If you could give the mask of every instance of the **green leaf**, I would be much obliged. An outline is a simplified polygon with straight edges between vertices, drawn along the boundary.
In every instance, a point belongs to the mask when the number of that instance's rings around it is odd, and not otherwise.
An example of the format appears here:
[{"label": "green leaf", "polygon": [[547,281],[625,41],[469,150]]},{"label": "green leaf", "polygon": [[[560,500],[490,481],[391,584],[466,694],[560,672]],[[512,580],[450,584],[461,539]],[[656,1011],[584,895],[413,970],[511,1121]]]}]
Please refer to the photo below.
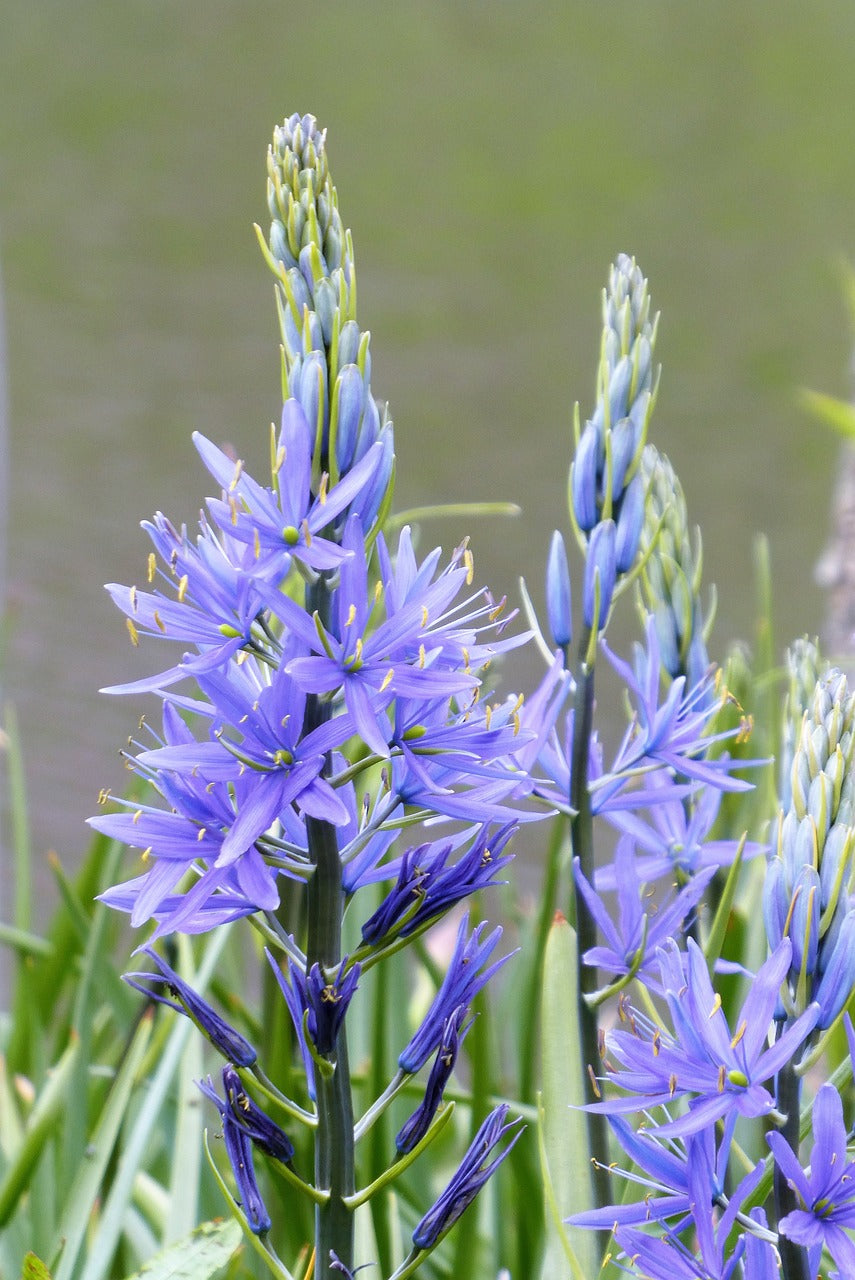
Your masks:
[{"label": "green leaf", "polygon": [[846,401],[829,395],[808,390],[801,390],[799,397],[801,404],[812,414],[847,438],[855,438],[855,406]]},{"label": "green leaf", "polygon": [[93,1208],[100,1198],[105,1173],[127,1113],[152,1028],[152,1017],[148,1013],[142,1018],[109,1094],[91,1141],[87,1160],[82,1164],[74,1181],[57,1234],[57,1247],[64,1241],[56,1280],[70,1280],[74,1276]]},{"label": "green leaf", "polygon": [[[171,1245],[146,1263],[130,1280],[208,1280],[225,1267],[242,1242],[243,1234],[239,1225],[233,1218],[225,1220],[219,1219],[204,1223],[177,1243]],[[33,1280],[43,1280],[39,1277]]]},{"label": "green leaf", "polygon": [[585,1114],[576,1108],[585,1100],[585,1088],[578,1024],[579,993],[577,989],[576,934],[564,917],[556,914],[546,944],[541,1003],[542,1031],[542,1088],[539,1131],[541,1161],[547,1207],[547,1248],[541,1276],[548,1277],[565,1274],[568,1262],[575,1280],[597,1276],[600,1268],[596,1233],[566,1227],[563,1221],[568,1215],[595,1207]]},{"label": "green leaf", "polygon": [[0,1186],[0,1228],[7,1223],[15,1210],[21,1195],[29,1186],[31,1177],[47,1141],[55,1135],[58,1118],[68,1102],[68,1092],[79,1053],[79,1041],[74,1039],[52,1071],[39,1095],[23,1134],[22,1144],[11,1158]]},{"label": "green leaf", "polygon": [[45,1263],[33,1253],[29,1251],[23,1259],[21,1276],[21,1280],[51,1280],[50,1273]]}]

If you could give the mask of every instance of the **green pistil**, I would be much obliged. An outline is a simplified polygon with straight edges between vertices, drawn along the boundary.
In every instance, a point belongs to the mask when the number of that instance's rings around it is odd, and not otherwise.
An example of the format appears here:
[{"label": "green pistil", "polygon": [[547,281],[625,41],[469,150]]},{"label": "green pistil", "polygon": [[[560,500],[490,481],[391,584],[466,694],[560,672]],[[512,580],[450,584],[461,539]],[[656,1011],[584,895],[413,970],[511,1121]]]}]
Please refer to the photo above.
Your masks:
[{"label": "green pistil", "polygon": [[742,1072],[735,1069],[727,1071],[727,1080],[732,1084],[739,1087],[747,1087],[749,1083],[748,1077]]},{"label": "green pistil", "polygon": [[293,546],[297,545],[300,539],[300,535],[299,530],[294,526],[290,525],[283,528],[282,535],[284,542],[289,546]]}]

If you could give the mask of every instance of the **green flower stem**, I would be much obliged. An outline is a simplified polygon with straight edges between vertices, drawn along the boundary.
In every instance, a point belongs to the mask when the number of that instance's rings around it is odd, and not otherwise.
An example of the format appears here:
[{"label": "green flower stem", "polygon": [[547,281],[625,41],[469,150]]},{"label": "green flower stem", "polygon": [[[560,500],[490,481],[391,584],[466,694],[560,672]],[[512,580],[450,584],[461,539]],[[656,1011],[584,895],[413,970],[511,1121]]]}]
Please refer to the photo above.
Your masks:
[{"label": "green flower stem", "polygon": [[[574,812],[570,826],[572,855],[579,859],[580,869],[590,884],[594,882],[593,820],[588,782],[589,747],[593,724],[594,692],[594,666],[585,661],[593,638],[586,628],[579,640],[580,659],[576,685],[571,765],[570,804]],[[575,894],[577,942],[578,986],[581,997],[579,1008],[579,1029],[583,1068],[596,1072],[599,1055],[597,1014],[584,997],[594,995],[597,988],[597,972],[595,967],[584,965],[583,954],[596,944],[596,925],[581,895]],[[609,1203],[608,1173],[608,1128],[605,1116],[587,1112],[589,1155],[598,1162],[594,1166],[595,1197],[599,1206]],[[595,1100],[592,1089],[589,1101]]]},{"label": "green flower stem", "polygon": [[[345,1027],[343,1023],[328,1059],[332,1072],[315,1071],[316,1099],[318,1123],[315,1144],[315,1188],[330,1193],[326,1203],[315,1205],[315,1280],[340,1280],[340,1272],[331,1270],[330,1260],[332,1250],[346,1268],[353,1268],[353,1213],[344,1201],[355,1191],[353,1106]],[[338,966],[341,960],[342,924],[345,900],[336,830],[332,824],[307,815],[308,850],[314,870],[307,889],[307,972],[315,962],[327,973]],[[328,622],[329,595],[323,578],[307,590],[307,608]],[[325,721],[330,713],[330,704],[311,694],[307,699],[305,718],[306,733]]]},{"label": "green flower stem", "polygon": [[[776,1107],[786,1118],[781,1131],[791,1149],[798,1157],[800,1118],[799,1113],[800,1081],[795,1071],[796,1064],[790,1060],[782,1069],[776,1078]],[[778,1241],[783,1280],[811,1280],[806,1250],[782,1234]],[[788,1213],[800,1207],[797,1195],[776,1163],[774,1167],[773,1180],[776,1211],[778,1223]],[[782,1022],[779,1026],[778,1035],[782,1034],[786,1024]]]}]

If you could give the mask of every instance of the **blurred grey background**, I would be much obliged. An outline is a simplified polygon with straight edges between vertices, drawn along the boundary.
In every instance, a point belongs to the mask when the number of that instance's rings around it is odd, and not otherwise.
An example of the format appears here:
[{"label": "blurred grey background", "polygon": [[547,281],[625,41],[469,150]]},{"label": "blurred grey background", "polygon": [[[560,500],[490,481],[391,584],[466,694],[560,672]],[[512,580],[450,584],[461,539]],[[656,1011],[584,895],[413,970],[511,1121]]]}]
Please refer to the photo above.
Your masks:
[{"label": "blurred grey background", "polygon": [[[373,390],[391,402],[399,457],[397,505],[501,497],[521,503],[522,519],[436,524],[424,530],[423,547],[472,534],[479,577],[515,597],[521,572],[538,600],[550,530],[563,525],[573,400],[590,412],[598,350],[600,292],[616,251],[636,254],[662,313],[658,354],[664,370],[651,436],[681,473],[692,519],[703,525],[707,581],[718,581],[721,602],[711,653],[753,630],[752,538],[763,529],[771,538],[778,643],[819,627],[824,602],[811,574],[825,538],[838,443],[799,410],[794,393],[803,384],[846,395],[850,337],[837,264],[855,249],[855,8],[850,1],[698,4],[654,0],[571,3],[329,2],[312,6],[262,0],[41,0],[5,7],[0,44],[0,240],[9,364],[7,635],[1,682],[21,721],[36,860],[53,847],[70,868],[79,858],[100,787],[124,785],[117,752],[143,708],[96,691],[172,660],[153,644],[136,653],[101,584],[142,580],[149,544],[137,526],[156,509],[192,524],[210,484],[189,440],[193,428],[234,444],[252,467],[264,469],[267,425],[279,410],[277,333],[271,286],[251,226],[265,220],[265,151],[274,123],[296,109],[323,122],[344,220],[353,230],[359,274],[359,321],[372,330]],[[534,656],[511,674],[522,685],[536,674]]]}]

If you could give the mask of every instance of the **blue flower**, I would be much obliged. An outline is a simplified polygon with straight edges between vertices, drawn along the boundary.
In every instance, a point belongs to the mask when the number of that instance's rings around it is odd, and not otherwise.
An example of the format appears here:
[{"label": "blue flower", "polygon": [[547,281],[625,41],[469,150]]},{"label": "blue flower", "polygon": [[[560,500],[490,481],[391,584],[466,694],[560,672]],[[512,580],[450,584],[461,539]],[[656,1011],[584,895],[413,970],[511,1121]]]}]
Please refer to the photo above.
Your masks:
[{"label": "blue flower", "polygon": [[817,1254],[824,1246],[840,1269],[839,1275],[846,1280],[855,1275],[855,1244],[846,1230],[855,1228],[855,1161],[848,1159],[847,1145],[848,1133],[843,1117],[842,1103],[836,1087],[826,1082],[818,1090],[813,1106],[813,1144],[809,1166],[804,1170],[782,1134],[773,1131],[766,1136],[775,1160],[791,1187],[796,1191],[804,1206],[789,1213],[780,1220],[779,1228],[783,1235]]},{"label": "blue flower", "polygon": [[636,1011],[623,1009],[632,1029],[611,1031],[605,1036],[606,1051],[622,1065],[618,1070],[607,1061],[607,1069],[616,1084],[637,1096],[589,1104],[591,1110],[614,1114],[637,1111],[689,1096],[687,1113],[657,1128],[660,1135],[685,1136],[710,1125],[733,1110],[746,1117],[766,1115],[774,1109],[774,1100],[763,1084],[783,1067],[815,1026],[821,1010],[814,1003],[769,1048],[766,1043],[779,995],[779,990],[790,963],[790,945],[786,938],[758,971],[732,1033],[710,980],[704,954],[690,937],[685,967],[673,940],[659,951],[663,987],[674,1029],[673,1035],[661,1030]]},{"label": "blue flower", "polygon": [[[413,1231],[413,1241],[417,1248],[424,1250],[432,1249],[460,1217],[501,1162],[507,1157],[523,1131],[518,1121],[505,1123],[509,1107],[504,1103],[490,1113],[480,1128],[446,1189]],[[490,1159],[491,1154],[509,1132],[513,1135],[504,1148]]]}]

